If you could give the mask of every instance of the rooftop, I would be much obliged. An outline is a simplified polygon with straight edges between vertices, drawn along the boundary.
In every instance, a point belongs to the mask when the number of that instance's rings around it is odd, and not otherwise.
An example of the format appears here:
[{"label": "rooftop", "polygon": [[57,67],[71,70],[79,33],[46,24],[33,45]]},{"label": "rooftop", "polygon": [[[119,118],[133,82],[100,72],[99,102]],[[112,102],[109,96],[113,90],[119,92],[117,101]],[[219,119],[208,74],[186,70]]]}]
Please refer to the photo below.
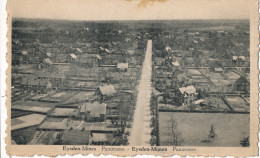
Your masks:
[{"label": "rooftop", "polygon": [[84,130],[74,129],[72,130],[65,130],[63,134],[62,140],[62,144],[65,145],[87,145],[89,144],[90,132],[91,131]]},{"label": "rooftop", "polygon": [[90,116],[93,117],[100,117],[101,114],[106,114],[106,104],[103,103],[101,104],[97,102],[93,102],[95,103],[87,103],[82,105],[80,111],[81,112],[90,112]]},{"label": "rooftop", "polygon": [[189,86],[185,87],[179,88],[180,91],[183,95],[184,93],[191,94],[196,93],[196,90],[194,86]]},{"label": "rooftop", "polygon": [[98,87],[98,88],[102,94],[102,95],[111,96],[115,94],[116,93],[115,89],[113,85],[106,85],[102,86]]}]

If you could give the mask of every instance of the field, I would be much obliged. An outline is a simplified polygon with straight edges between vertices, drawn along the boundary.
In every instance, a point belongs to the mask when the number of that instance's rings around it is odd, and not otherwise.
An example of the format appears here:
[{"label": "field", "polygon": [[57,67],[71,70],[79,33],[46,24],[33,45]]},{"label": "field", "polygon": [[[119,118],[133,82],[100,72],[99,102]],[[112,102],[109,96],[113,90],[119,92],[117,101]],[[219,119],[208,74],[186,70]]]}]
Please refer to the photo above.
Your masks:
[{"label": "field", "polygon": [[12,126],[11,130],[15,130],[28,127],[40,124],[45,118],[46,117],[45,115],[35,114],[32,114],[28,115],[12,119],[11,120],[11,128]]},{"label": "field", "polygon": [[[244,137],[249,137],[249,114],[235,114],[213,113],[199,113],[165,112],[159,112],[159,129],[160,145],[164,146],[173,145],[172,141],[171,128],[172,120],[176,121],[176,130],[180,131],[179,139],[184,141],[179,145],[190,146],[223,146],[240,147],[240,142]],[[208,137],[209,132],[211,128],[212,124],[215,128],[216,137],[214,141],[206,143],[205,141]]]},{"label": "field", "polygon": [[24,106],[20,105],[19,107],[19,105],[16,105],[11,107],[12,109],[13,110],[19,110],[24,111],[35,112],[44,113],[48,113],[48,111],[49,111],[53,108],[49,107],[45,107],[33,106]]}]

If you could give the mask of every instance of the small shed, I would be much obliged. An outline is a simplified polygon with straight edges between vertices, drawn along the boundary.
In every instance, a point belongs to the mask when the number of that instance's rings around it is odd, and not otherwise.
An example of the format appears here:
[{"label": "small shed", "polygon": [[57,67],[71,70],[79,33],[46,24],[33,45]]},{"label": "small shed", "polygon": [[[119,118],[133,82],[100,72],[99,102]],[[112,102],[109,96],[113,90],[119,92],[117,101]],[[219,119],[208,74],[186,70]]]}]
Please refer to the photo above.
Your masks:
[{"label": "small shed", "polygon": [[73,54],[69,54],[66,58],[66,60],[68,63],[72,63],[76,61],[77,57],[76,55],[72,53]]}]

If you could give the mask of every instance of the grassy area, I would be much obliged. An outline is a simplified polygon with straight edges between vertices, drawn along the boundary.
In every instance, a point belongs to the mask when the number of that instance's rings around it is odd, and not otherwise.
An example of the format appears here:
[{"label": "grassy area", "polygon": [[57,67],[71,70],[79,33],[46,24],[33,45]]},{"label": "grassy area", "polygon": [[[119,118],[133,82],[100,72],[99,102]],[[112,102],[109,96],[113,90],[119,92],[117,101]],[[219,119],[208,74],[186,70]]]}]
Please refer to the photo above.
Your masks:
[{"label": "grassy area", "polygon": [[[179,139],[184,141],[179,145],[190,146],[228,146],[233,147],[240,146],[240,141],[245,137],[249,137],[249,114],[235,114],[213,113],[198,113],[164,112],[159,112],[159,129],[160,145],[164,146],[173,145],[173,137],[171,133],[171,128],[172,122],[175,122],[175,131],[179,131]],[[209,132],[211,128],[212,124],[215,128],[216,137],[214,141],[206,143],[205,140],[207,140]]]}]

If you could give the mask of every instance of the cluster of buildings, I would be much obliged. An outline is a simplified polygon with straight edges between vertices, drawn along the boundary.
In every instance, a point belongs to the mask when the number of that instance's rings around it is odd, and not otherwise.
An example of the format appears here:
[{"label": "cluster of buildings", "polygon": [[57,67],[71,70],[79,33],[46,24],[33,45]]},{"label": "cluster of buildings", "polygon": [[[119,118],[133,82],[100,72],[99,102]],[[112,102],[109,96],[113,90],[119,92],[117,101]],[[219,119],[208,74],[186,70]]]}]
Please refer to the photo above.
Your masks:
[{"label": "cluster of buildings", "polygon": [[[200,105],[205,106],[209,105],[208,102],[202,99],[210,100],[216,97],[225,98],[226,94],[230,95],[234,95],[242,97],[250,95],[250,87],[249,74],[250,68],[249,64],[248,41],[244,39],[247,35],[249,39],[249,34],[241,32],[237,33],[225,31],[223,32],[219,31],[213,32],[202,31],[196,32],[189,31],[179,34],[175,32],[171,38],[168,38],[168,34],[156,39],[154,43],[155,47],[153,58],[155,88],[159,91],[162,98],[159,102],[166,104],[170,104],[178,107],[187,106],[187,107]],[[219,55],[221,48],[216,38],[220,39],[224,38],[226,42],[232,41],[233,44],[223,50],[222,54],[229,54],[226,56]],[[215,42],[215,48],[208,48],[210,42]],[[231,37],[236,36],[236,41]],[[186,43],[181,41],[185,39]],[[244,43],[240,44],[243,39]],[[237,47],[241,47],[238,51]]]},{"label": "cluster of buildings", "polygon": [[[19,27],[13,32],[12,53],[12,105],[14,105],[12,109],[13,126],[12,134],[13,142],[20,144],[40,144],[42,141],[49,144],[89,144],[100,145],[113,144],[120,145],[126,142],[125,138],[125,126],[130,124],[133,111],[135,105],[134,98],[144,56],[145,43],[141,34],[136,34],[134,30],[128,31],[123,29],[119,29],[115,32],[110,29],[106,30],[104,24],[96,24],[100,27],[87,27],[82,24],[83,29],[72,27],[70,31],[67,26],[65,31],[56,31],[54,28],[47,31],[40,28],[38,32],[28,29],[24,32],[23,27]],[[42,119],[35,123],[30,123],[30,119],[33,119],[34,114],[40,114]],[[24,125],[14,128],[16,125],[23,124],[21,121],[25,115]],[[54,140],[47,138],[51,135]],[[111,24],[111,29],[116,30]]]}]

